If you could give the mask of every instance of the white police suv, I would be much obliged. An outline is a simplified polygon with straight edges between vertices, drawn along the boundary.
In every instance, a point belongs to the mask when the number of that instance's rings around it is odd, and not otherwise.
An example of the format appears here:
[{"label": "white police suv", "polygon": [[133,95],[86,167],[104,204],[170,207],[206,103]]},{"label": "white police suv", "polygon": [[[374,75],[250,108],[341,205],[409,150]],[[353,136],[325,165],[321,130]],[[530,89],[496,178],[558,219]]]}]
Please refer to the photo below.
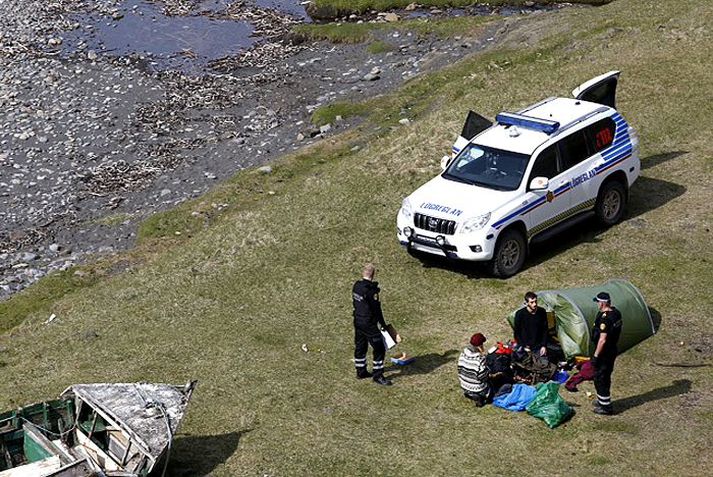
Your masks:
[{"label": "white police suv", "polygon": [[594,214],[604,225],[613,225],[622,218],[630,187],[639,175],[638,140],[633,130],[614,108],[619,71],[612,71],[584,83],[573,91],[574,98],[548,98],[516,113],[497,114],[495,124],[471,111],[461,133],[453,148],[453,157],[444,156],[441,165],[444,171],[404,199],[397,218],[397,235],[400,243],[409,249],[463,260],[488,261],[494,276],[506,277],[517,273],[524,264],[529,244],[545,238]]}]

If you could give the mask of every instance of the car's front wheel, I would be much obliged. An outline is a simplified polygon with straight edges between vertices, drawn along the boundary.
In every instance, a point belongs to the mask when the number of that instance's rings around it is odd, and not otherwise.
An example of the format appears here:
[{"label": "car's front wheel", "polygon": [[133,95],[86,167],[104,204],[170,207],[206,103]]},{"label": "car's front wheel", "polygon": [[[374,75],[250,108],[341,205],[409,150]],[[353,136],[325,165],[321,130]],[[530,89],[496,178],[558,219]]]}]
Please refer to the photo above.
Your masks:
[{"label": "car's front wheel", "polygon": [[623,218],[626,201],[626,191],[622,183],[616,180],[610,180],[603,185],[598,195],[595,207],[595,212],[598,219],[604,226],[611,226],[619,222]]},{"label": "car's front wheel", "polygon": [[527,245],[524,235],[518,229],[509,229],[504,232],[498,240],[492,261],[490,262],[492,274],[497,277],[506,278],[515,274],[523,267],[527,253]]}]

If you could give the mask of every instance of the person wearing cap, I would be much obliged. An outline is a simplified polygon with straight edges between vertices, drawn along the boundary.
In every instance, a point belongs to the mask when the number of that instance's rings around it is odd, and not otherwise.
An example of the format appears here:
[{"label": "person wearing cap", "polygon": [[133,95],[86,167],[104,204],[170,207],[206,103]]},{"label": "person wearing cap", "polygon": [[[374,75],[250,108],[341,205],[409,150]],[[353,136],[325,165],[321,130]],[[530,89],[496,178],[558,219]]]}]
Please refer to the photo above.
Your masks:
[{"label": "person wearing cap", "polygon": [[546,356],[546,345],[548,329],[547,316],[545,309],[538,306],[538,299],[536,293],[529,291],[524,295],[525,306],[517,311],[514,318],[514,337],[517,344],[534,353],[538,353],[541,356]]},{"label": "person wearing cap", "polygon": [[[383,377],[384,363],[386,350],[379,327],[386,328],[379,298],[380,289],[377,282],[373,280],[376,270],[373,264],[368,263],[363,267],[362,278],[353,285],[352,295],[354,311],[355,345],[354,359],[357,379],[363,379],[372,377],[374,382],[381,385],[391,385],[392,381]],[[373,350],[373,358],[372,373],[368,372],[366,365],[368,347],[370,343]]]},{"label": "person wearing cap", "polygon": [[594,383],[597,396],[594,408],[595,413],[603,415],[613,415],[613,409],[610,392],[611,382],[611,377],[618,352],[617,345],[622,327],[622,314],[611,303],[611,296],[606,292],[600,292],[593,300],[597,303],[599,310],[594,323],[591,335],[594,347],[594,352],[590,361],[594,367]]},{"label": "person wearing cap", "polygon": [[470,338],[469,343],[463,350],[458,361],[458,374],[461,387],[465,397],[473,400],[477,407],[482,407],[491,397],[491,386],[489,380],[490,371],[486,362],[486,353],[483,346],[487,338],[481,333],[476,333]]}]

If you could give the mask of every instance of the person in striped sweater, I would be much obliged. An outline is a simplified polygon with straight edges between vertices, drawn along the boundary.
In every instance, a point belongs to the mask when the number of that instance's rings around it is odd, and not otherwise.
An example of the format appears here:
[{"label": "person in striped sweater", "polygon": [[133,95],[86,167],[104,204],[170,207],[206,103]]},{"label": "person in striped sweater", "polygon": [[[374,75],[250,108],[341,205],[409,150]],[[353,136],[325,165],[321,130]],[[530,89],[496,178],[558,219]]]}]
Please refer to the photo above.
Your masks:
[{"label": "person in striped sweater", "polygon": [[491,386],[489,380],[490,371],[486,363],[486,353],[483,346],[487,338],[481,333],[476,333],[470,339],[469,345],[465,347],[460,355],[458,362],[458,372],[460,384],[465,396],[473,401],[477,407],[481,407],[492,398]]}]

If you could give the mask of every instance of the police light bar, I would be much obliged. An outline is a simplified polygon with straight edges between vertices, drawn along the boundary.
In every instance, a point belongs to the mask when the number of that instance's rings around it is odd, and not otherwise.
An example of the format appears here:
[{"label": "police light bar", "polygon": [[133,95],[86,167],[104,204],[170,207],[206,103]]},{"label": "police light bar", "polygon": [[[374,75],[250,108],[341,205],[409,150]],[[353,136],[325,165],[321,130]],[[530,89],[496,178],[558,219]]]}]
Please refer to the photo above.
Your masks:
[{"label": "police light bar", "polygon": [[529,129],[541,131],[549,135],[555,132],[560,126],[559,122],[543,119],[533,117],[515,113],[502,112],[496,116],[496,121],[500,124],[514,126],[518,126]]}]

